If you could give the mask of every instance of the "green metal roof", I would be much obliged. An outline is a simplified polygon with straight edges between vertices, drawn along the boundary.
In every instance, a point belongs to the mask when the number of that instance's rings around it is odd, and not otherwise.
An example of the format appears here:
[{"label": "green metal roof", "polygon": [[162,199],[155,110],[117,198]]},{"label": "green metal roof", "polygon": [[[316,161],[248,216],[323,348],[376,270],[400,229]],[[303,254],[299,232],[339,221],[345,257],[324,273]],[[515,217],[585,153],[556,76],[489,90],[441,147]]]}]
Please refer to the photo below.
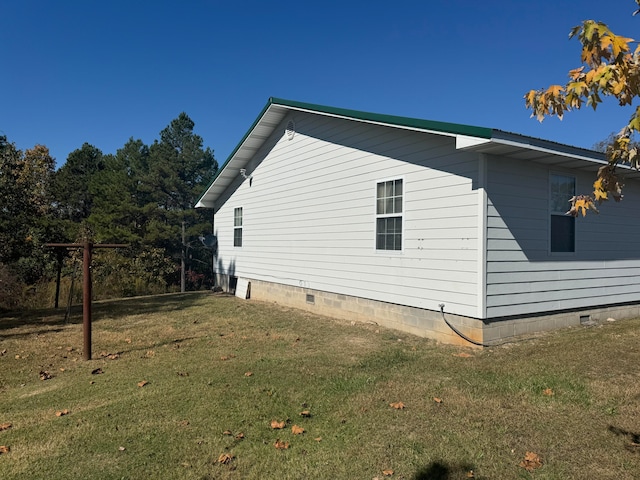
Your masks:
[{"label": "green metal roof", "polygon": [[313,104],[282,99],[271,97],[267,106],[274,104],[286,106],[293,108],[334,115],[349,118],[385,124],[428,130],[457,135],[465,135],[488,139],[492,137],[492,129],[488,128],[434,121],[405,117],[373,113]]}]

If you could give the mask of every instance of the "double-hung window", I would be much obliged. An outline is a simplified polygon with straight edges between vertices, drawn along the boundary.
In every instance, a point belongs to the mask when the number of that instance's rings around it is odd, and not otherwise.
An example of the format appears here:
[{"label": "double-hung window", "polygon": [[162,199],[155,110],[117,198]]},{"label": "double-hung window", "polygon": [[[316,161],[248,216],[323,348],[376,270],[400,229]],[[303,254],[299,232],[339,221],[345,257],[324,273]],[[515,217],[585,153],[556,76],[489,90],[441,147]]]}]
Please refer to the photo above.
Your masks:
[{"label": "double-hung window", "polygon": [[575,177],[557,174],[550,174],[550,252],[575,252],[575,217],[565,214],[570,208],[569,200],[575,195]]},{"label": "double-hung window", "polygon": [[377,183],[376,204],[376,250],[402,250],[403,198],[403,179],[396,179]]},{"label": "double-hung window", "polygon": [[243,207],[238,207],[234,209],[234,247],[241,247],[242,245],[243,216]]}]

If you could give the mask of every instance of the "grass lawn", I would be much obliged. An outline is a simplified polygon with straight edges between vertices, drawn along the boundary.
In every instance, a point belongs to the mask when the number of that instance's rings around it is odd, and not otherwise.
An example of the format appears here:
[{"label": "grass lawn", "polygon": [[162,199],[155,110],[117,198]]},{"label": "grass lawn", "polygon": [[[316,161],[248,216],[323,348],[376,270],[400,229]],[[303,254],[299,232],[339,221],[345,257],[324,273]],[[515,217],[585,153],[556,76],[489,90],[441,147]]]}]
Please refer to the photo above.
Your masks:
[{"label": "grass lawn", "polygon": [[93,361],[82,361],[82,311],[75,311],[70,323],[64,323],[64,313],[51,310],[0,316],[0,447],[0,477],[4,479],[417,479],[639,479],[640,471],[640,320],[611,322],[601,326],[573,328],[482,351],[449,346],[372,325],[340,321],[268,304],[209,294],[185,294],[103,302],[94,305]]}]

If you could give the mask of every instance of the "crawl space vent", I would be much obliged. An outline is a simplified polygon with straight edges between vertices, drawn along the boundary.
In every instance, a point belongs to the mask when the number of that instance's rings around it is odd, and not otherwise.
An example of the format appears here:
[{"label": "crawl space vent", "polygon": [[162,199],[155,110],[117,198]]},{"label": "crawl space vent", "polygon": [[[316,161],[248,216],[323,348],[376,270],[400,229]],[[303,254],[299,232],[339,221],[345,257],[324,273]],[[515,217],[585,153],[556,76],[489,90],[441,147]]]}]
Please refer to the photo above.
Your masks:
[{"label": "crawl space vent", "polygon": [[288,139],[288,140],[292,140],[295,134],[295,124],[293,120],[289,120],[289,121],[286,128],[286,135]]}]

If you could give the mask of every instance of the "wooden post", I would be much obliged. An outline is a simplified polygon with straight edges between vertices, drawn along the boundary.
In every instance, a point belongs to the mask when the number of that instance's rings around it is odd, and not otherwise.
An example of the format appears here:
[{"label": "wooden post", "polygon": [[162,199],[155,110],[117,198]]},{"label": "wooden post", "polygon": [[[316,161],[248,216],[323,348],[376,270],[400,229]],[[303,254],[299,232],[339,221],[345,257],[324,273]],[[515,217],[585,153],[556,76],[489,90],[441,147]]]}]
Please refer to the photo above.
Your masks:
[{"label": "wooden post", "polygon": [[95,245],[86,240],[83,244],[72,244],[56,243],[44,244],[48,247],[72,249],[79,248],[83,248],[83,356],[84,360],[90,360],[92,355],[91,348],[91,338],[92,334],[91,330],[92,314],[92,289],[91,270],[92,250],[95,248],[124,248],[130,246],[126,244],[101,244]]},{"label": "wooden post", "polygon": [[91,338],[92,334],[91,330],[92,312],[92,287],[91,270],[92,250],[93,246],[91,242],[85,241],[83,248],[83,333],[83,354],[84,360],[90,360],[92,355],[91,348]]}]

